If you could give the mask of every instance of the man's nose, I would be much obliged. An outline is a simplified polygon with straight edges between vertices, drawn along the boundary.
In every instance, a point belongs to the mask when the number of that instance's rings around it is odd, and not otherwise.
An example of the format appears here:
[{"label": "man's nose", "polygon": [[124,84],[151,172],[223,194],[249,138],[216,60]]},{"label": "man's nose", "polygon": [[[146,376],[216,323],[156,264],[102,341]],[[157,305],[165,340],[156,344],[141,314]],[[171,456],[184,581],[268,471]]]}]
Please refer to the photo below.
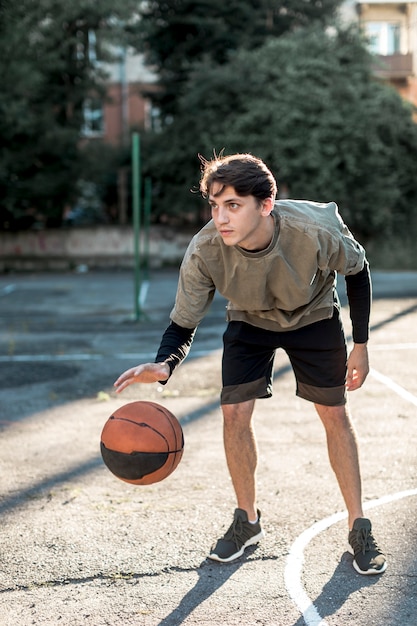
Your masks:
[{"label": "man's nose", "polygon": [[228,212],[226,208],[219,207],[218,212],[218,219],[219,223],[223,224],[228,223],[229,219]]}]

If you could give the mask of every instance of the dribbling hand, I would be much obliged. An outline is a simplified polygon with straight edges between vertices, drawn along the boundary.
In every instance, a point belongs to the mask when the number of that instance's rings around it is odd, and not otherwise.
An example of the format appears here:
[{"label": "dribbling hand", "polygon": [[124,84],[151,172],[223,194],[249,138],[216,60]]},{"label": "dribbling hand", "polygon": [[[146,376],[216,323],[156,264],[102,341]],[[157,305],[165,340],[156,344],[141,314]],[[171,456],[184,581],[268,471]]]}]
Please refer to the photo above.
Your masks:
[{"label": "dribbling hand", "polygon": [[170,374],[170,367],[165,363],[147,363],[129,369],[122,373],[114,383],[117,393],[121,392],[128,386],[134,383],[152,383],[167,380]]}]

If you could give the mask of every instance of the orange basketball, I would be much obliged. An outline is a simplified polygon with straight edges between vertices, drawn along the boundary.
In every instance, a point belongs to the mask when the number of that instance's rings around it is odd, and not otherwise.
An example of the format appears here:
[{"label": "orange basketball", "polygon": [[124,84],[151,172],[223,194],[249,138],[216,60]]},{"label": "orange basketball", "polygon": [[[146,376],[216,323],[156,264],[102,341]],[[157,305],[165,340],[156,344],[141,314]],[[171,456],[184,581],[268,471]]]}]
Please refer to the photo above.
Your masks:
[{"label": "orange basketball", "polygon": [[146,485],[162,481],[174,471],[182,458],[184,443],[182,427],[176,417],[166,408],[156,403],[144,401],[137,401],[125,405],[116,410],[110,417],[105,424],[101,434],[101,452],[104,463],[113,474],[123,481],[137,485]]}]

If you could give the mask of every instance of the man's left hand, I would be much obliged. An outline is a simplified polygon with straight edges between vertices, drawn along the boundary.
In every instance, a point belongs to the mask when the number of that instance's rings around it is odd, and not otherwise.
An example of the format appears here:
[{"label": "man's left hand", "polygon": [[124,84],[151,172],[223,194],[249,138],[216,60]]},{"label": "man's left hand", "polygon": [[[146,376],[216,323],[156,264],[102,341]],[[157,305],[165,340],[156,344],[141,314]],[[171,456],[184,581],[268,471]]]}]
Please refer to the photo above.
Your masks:
[{"label": "man's left hand", "polygon": [[369,372],[369,363],[367,345],[366,343],[362,344],[354,344],[351,352],[348,358],[347,365],[347,372],[346,387],[348,391],[356,390],[362,386]]}]

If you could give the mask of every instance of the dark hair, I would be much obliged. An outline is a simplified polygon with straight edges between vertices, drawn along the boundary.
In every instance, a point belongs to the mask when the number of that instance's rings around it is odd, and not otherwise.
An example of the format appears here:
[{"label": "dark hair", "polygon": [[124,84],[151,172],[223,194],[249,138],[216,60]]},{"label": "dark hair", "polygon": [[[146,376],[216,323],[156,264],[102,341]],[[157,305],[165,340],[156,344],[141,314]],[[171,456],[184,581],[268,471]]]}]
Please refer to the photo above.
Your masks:
[{"label": "dark hair", "polygon": [[215,156],[210,162],[199,155],[202,165],[202,176],[200,182],[200,191],[204,198],[209,196],[211,188],[214,182],[218,182],[222,185],[222,189],[227,186],[232,186],[238,195],[243,196],[251,195],[260,200],[276,196],[277,188],[275,178],[262,160],[249,154],[236,154],[228,156]]}]

